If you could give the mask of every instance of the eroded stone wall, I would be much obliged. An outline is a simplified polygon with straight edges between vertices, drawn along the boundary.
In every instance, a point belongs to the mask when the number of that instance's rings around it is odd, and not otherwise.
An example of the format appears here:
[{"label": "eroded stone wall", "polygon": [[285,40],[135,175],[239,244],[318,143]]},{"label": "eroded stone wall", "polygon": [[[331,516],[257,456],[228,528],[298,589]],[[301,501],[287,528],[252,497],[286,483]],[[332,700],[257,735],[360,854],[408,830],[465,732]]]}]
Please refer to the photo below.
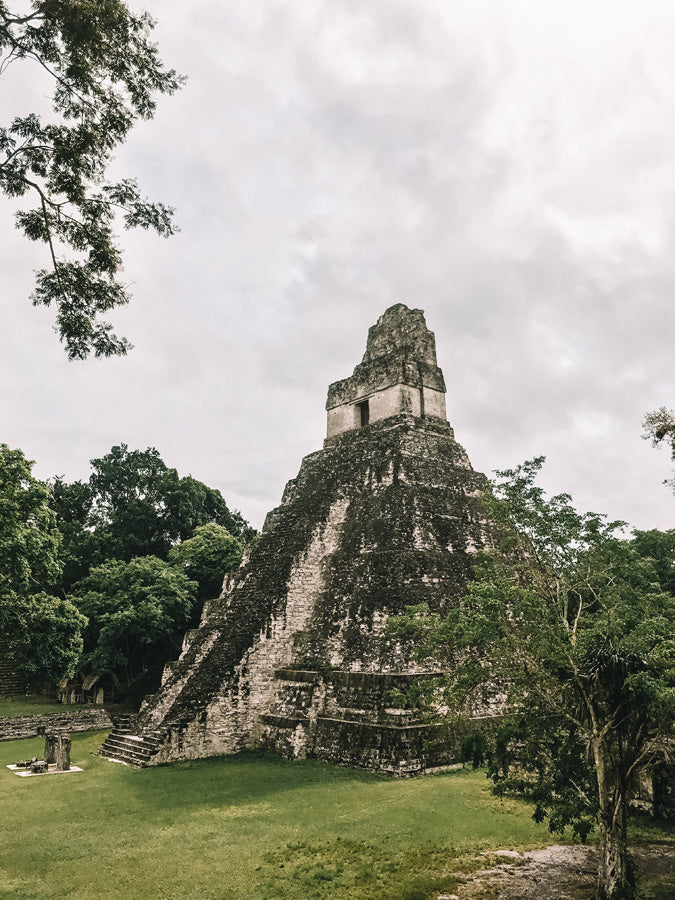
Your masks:
[{"label": "eroded stone wall", "polygon": [[112,721],[104,709],[99,708],[70,712],[0,718],[0,741],[9,741],[35,737],[47,730],[52,731],[79,732],[106,729],[112,727]]},{"label": "eroded stone wall", "polygon": [[426,724],[412,709],[395,706],[394,698],[407,694],[419,678],[438,677],[437,674],[420,676],[408,673],[345,672],[332,670],[314,671],[286,669],[277,671],[275,696],[268,712],[262,716],[262,728],[258,744],[263,748],[289,758],[310,756],[338,763],[365,767],[397,776],[416,774],[448,765],[456,761],[460,738],[444,725]]}]

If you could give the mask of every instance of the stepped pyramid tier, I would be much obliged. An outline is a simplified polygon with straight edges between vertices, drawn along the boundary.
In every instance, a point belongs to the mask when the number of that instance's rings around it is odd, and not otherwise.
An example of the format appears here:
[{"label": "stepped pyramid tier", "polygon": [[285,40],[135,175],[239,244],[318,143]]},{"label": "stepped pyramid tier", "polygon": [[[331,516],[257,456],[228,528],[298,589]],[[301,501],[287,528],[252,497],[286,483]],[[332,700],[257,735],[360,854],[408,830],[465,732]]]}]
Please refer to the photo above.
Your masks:
[{"label": "stepped pyramid tier", "polygon": [[445,384],[436,360],[434,334],[427,328],[422,311],[399,304],[387,310],[369,332],[365,355],[351,377],[328,387],[327,436],[323,449],[304,458],[298,476],[287,484],[280,505],[268,514],[261,536],[250,546],[239,569],[227,578],[221,596],[206,605],[200,627],[186,636],[180,660],[166,666],[161,689],[144,703],[138,716],[138,735],[149,734],[159,745],[149,763],[263,748],[291,757],[314,756],[403,775],[450,763],[457,748],[392,700],[419,678],[435,674],[414,663],[411,648],[393,644],[385,632],[388,619],[412,604],[423,603],[441,613],[462,597],[476,551],[493,544],[493,529],[481,505],[487,479],[474,471],[445,417]]}]

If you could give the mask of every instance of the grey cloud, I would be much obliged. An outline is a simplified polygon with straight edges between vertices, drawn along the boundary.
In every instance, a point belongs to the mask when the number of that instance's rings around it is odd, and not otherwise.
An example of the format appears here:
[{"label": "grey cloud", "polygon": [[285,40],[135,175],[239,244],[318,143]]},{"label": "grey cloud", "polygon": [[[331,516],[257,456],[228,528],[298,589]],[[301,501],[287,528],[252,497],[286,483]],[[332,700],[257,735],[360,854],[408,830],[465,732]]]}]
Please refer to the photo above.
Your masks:
[{"label": "grey cloud", "polygon": [[667,33],[647,11],[639,28],[620,10],[609,27],[617,42],[601,41],[599,17],[589,13],[581,36],[563,6],[514,3],[511,17],[499,3],[432,3],[360,3],[222,4],[206,0],[192,6],[169,1],[155,11],[162,55],[191,78],[181,95],[162,101],[154,121],[141,125],[118,155],[116,173],[137,173],[146,193],[176,205],[182,233],[168,242],[136,233],[122,235],[134,301],[113,320],[137,347],[127,359],[68,366],[54,340],[49,311],[31,309],[27,299],[36,253],[8,228],[0,248],[4,328],[0,340],[2,438],[39,460],[40,473],[85,477],[88,460],[122,440],[136,446],[156,445],[168,463],[218,488],[259,525],[303,456],[322,445],[326,385],[349,374],[362,355],[368,328],[388,305],[399,301],[425,309],[448,385],[448,416],[478,469],[512,467],[528,455],[547,453],[546,485],[553,491],[570,490],[584,505],[643,526],[672,527],[675,501],[662,484],[668,461],[640,439],[640,418],[649,408],[673,404],[673,190],[672,68]]}]

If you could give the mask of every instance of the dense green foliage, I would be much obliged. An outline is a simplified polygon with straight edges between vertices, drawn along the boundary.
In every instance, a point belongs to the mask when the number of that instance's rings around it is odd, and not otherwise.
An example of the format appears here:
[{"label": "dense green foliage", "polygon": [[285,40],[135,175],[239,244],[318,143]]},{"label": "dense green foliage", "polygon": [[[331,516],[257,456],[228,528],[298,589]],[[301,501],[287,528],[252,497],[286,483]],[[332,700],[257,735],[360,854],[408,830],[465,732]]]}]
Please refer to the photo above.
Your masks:
[{"label": "dense green foliage", "polygon": [[33,594],[20,606],[19,619],[21,625],[22,639],[14,643],[14,648],[22,662],[21,670],[33,685],[57,685],[62,677],[74,671],[83,649],[82,630],[87,620],[69,599],[64,599],[43,594]]},{"label": "dense green foliage", "polygon": [[123,443],[93,462],[89,481],[69,483],[56,478],[52,485],[52,502],[63,537],[64,568],[60,588],[90,620],[84,634],[85,645],[79,668],[94,674],[109,674],[122,690],[155,690],[165,661],[177,658],[184,630],[198,622],[204,600],[219,595],[225,573],[239,564],[245,540],[254,533],[239,513],[230,511],[220,492],[190,477],[180,477],[175,469],[166,466],[156,449],[131,450]]},{"label": "dense green foliage", "polygon": [[[0,573],[0,589],[4,597],[13,594],[25,596],[36,591],[47,589],[57,581],[60,569],[60,537],[53,511],[49,507],[49,493],[46,486],[31,475],[32,462],[28,461],[20,450],[12,450],[5,444],[0,444],[0,551],[2,562]],[[3,621],[3,631],[8,624]]]},{"label": "dense green foliage", "polygon": [[[534,482],[543,458],[501,473],[490,508],[493,517],[500,521],[504,538],[498,552],[478,555],[473,580],[461,605],[443,620],[418,606],[391,627],[401,637],[417,634],[424,655],[451,653],[459,663],[451,679],[450,694],[456,705],[479,686],[505,691],[506,720],[498,738],[492,771],[501,791],[516,791],[535,802],[535,815],[557,831],[570,823],[582,838],[597,824],[601,841],[600,898],[633,897],[633,880],[625,841],[629,795],[641,772],[659,763],[672,740],[675,709],[675,597],[664,588],[664,564],[647,557],[649,539],[621,540],[617,535],[621,523],[607,523],[601,515],[577,513],[568,494],[548,499]],[[651,543],[666,546],[673,535],[657,540],[652,534]]]},{"label": "dense green foliage", "polygon": [[[168,467],[155,449],[129,450],[126,444],[121,444],[99,459],[92,460],[92,472],[87,482],[68,483],[56,478],[52,485],[52,503],[57,515],[57,523],[63,535],[64,570],[61,585],[63,592],[68,594],[91,567],[112,559],[128,561],[136,557],[150,555],[166,560],[172,547],[191,538],[197,527],[210,523],[222,526],[235,538],[248,539],[255,533],[239,513],[230,511],[220,492],[205,485],[190,476],[180,477],[175,469]],[[221,582],[227,566],[220,573]]]},{"label": "dense green foliage", "polygon": [[77,666],[80,671],[109,675],[120,685],[138,682],[138,688],[155,689],[164,662],[177,656],[184,629],[198,621],[204,599],[219,595],[225,573],[239,564],[245,540],[255,533],[238,512],[231,512],[220,493],[189,476],[182,478],[165,464],[155,450],[129,451],[124,443],[93,463],[89,481],[69,483],[57,477],[49,487],[31,476],[31,465],[21,453],[0,444],[0,624],[4,653],[14,653],[23,660],[23,671],[34,682],[46,681],[54,684]]},{"label": "dense green foliage", "polygon": [[130,299],[121,275],[122,255],[113,230],[119,212],[125,227],[151,228],[164,237],[173,233],[171,208],[144,200],[133,178],[109,184],[104,180],[115,150],[125,140],[135,120],[153,118],[157,94],[175,92],[183,80],[174,71],[165,69],[150,38],[154,22],[147,13],[136,14],[121,0],[31,0],[30,5],[0,1],[0,75],[13,63],[23,63],[26,78],[43,79],[51,93],[52,116],[45,118],[28,110],[0,129],[0,190],[10,198],[33,197],[36,206],[17,212],[16,224],[29,239],[46,244],[50,265],[37,273],[37,286],[32,298],[35,304],[56,305],[58,330],[70,359],[126,353],[128,342],[117,337],[101,316]]},{"label": "dense green foliage", "polygon": [[661,588],[675,597],[675,529],[664,532],[658,530],[640,531],[635,531],[632,543],[634,548],[642,557],[650,559]]},{"label": "dense green foliage", "polygon": [[75,583],[88,574],[91,566],[101,561],[99,550],[99,540],[91,522],[92,494],[88,483],[77,482],[69,483],[60,478],[54,478],[51,483],[51,504],[61,536],[61,554],[63,566],[59,581],[61,592],[66,594]]},{"label": "dense green foliage", "polygon": [[95,673],[110,672],[127,685],[151,670],[161,669],[164,662],[177,656],[183,634],[189,622],[196,595],[197,585],[176,568],[156,557],[146,556],[126,562],[113,560],[94,568],[77,586],[72,597],[78,608],[89,619],[84,634],[85,646],[81,666]]},{"label": "dense green foliage", "polygon": [[198,583],[198,598],[203,601],[217,597],[221,592],[224,575],[239,565],[242,557],[244,542],[242,538],[236,537],[224,527],[213,522],[196,528],[192,537],[173,548],[169,553],[169,561],[174,565],[182,568],[187,576]]},{"label": "dense green foliage", "polygon": [[60,537],[53,512],[49,507],[49,488],[31,475],[31,464],[19,450],[11,450],[6,444],[0,444],[0,641],[4,650],[22,660],[24,673],[33,681],[57,681],[65,673],[72,670],[82,648],[81,633],[85,620],[69,601],[52,596],[52,590],[60,575]]}]

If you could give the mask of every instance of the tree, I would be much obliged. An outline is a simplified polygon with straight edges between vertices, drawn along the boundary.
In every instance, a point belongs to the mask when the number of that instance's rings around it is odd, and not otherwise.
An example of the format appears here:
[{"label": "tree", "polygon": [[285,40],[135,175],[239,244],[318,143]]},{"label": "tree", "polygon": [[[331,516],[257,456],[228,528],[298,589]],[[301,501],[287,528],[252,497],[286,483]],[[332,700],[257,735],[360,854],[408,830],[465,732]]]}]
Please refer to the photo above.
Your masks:
[{"label": "tree", "polygon": [[39,593],[26,598],[20,607],[19,613],[22,626],[22,638],[15,646],[22,660],[21,671],[32,684],[57,684],[65,675],[72,676],[83,649],[82,633],[87,623],[86,617],[81,614],[70,600]]},{"label": "tree", "polygon": [[73,585],[88,574],[91,568],[103,561],[101,553],[99,536],[92,526],[93,495],[89,483],[78,481],[68,483],[58,476],[50,482],[51,493],[50,504],[55,513],[57,525],[61,536],[61,553],[63,566],[59,586],[63,594],[67,594]]},{"label": "tree", "polygon": [[91,460],[92,472],[89,481],[92,499],[90,519],[101,546],[101,554],[104,559],[118,559],[128,561],[137,556],[152,555],[165,559],[172,544],[179,539],[180,526],[171,515],[171,507],[175,506],[172,498],[178,489],[179,479],[176,471],[168,468],[154,448],[149,448],[145,451],[129,450],[126,444],[114,447],[104,457]]},{"label": "tree", "polygon": [[449,695],[455,703],[480,684],[502,693],[505,722],[501,729],[492,771],[500,790],[515,790],[535,802],[535,818],[547,818],[553,831],[571,824],[583,839],[594,823],[600,832],[600,861],[597,896],[603,900],[622,900],[635,896],[633,874],[627,848],[627,816],[631,782],[658,760],[673,733],[675,702],[675,600],[662,589],[654,564],[634,543],[617,537],[621,523],[607,523],[602,515],[577,513],[566,493],[547,499],[534,481],[543,461],[542,457],[513,470],[500,472],[490,512],[501,522],[504,538],[498,551],[479,555],[466,597],[444,620],[416,606],[390,627],[395,635],[421,637],[420,657],[446,653],[458,662],[449,679]]},{"label": "tree", "polygon": [[82,666],[94,674],[111,673],[128,686],[141,677],[160,668],[166,660],[176,656],[194,604],[197,587],[186,575],[164,561],[151,555],[126,562],[113,560],[94,568],[86,578],[79,582],[72,596],[73,601],[89,621],[84,636],[85,643]]},{"label": "tree", "polygon": [[638,553],[645,558],[651,559],[662,589],[675,597],[675,528],[664,532],[655,529],[646,531],[634,531],[633,545]]},{"label": "tree", "polygon": [[30,240],[45,243],[51,264],[37,272],[33,305],[56,306],[58,331],[70,359],[125,354],[130,346],[125,338],[118,338],[101,316],[131,299],[121,279],[122,255],[113,230],[118,211],[126,228],[140,227],[167,236],[173,233],[172,208],[144,199],[134,178],[112,183],[104,181],[114,150],[124,141],[136,119],[151,119],[155,112],[157,93],[174,94],[184,79],[164,67],[149,36],[155,24],[147,13],[133,14],[123,0],[31,0],[29,10],[12,11],[4,0],[0,0],[0,74],[17,61],[40,69],[53,86],[51,121],[33,112],[15,118],[0,130],[0,189],[10,198],[34,197],[36,206],[16,213],[16,224]]},{"label": "tree", "polygon": [[60,574],[60,536],[56,526],[55,516],[49,505],[49,488],[31,475],[32,463],[28,461],[20,450],[11,450],[6,444],[0,444],[0,637],[5,651],[24,660],[23,670],[33,681],[48,680],[53,682],[72,671],[82,648],[81,631],[87,622],[70,602],[49,595]]},{"label": "tree", "polygon": [[176,470],[168,467],[153,447],[143,451],[129,449],[126,444],[121,444],[99,459],[92,460],[92,473],[87,483],[77,482],[69,484],[58,478],[52,484],[52,501],[63,536],[65,564],[62,587],[65,594],[94,566],[111,559],[130,560],[137,556],[153,555],[166,560],[172,547],[192,537],[196,527],[212,522],[223,527],[237,539],[248,539],[254,532],[238,512],[230,510],[220,492],[189,476],[181,478]]},{"label": "tree", "polygon": [[[662,407],[657,410],[646,415],[643,422],[644,432],[644,437],[651,440],[653,446],[657,446],[664,441],[670,444],[672,460],[675,461],[675,410],[669,410],[664,407]],[[675,489],[675,477],[672,480],[665,482]]]},{"label": "tree", "polygon": [[205,485],[190,476],[181,479],[176,470],[166,466],[156,449],[150,448],[144,451],[130,451],[125,443],[114,447],[106,456],[91,461],[93,470],[89,480],[93,501],[93,519],[96,530],[103,536],[105,558],[129,559],[135,556],[154,554],[165,560],[172,545],[191,537],[197,526],[213,521],[224,526],[235,536],[247,533],[247,524],[239,513],[230,511],[220,492]]},{"label": "tree", "polygon": [[168,557],[171,564],[183,570],[188,577],[197,582],[200,607],[207,600],[219,596],[225,574],[238,566],[241,561],[244,544],[243,540],[232,535],[223,527],[215,523],[209,523],[195,528],[194,536],[172,548]]}]

